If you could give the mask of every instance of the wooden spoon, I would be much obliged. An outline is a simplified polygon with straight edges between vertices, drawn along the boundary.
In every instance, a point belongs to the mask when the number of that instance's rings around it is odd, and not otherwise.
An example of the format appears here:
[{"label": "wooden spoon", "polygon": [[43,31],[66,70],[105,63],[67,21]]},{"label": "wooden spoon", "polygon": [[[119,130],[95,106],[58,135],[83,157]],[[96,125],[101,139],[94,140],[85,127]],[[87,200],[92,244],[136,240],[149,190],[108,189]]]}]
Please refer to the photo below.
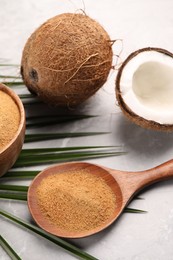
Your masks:
[{"label": "wooden spoon", "polygon": [[[173,177],[173,160],[171,160],[154,168],[148,170],[137,172],[128,172],[106,168],[101,166],[83,162],[77,162],[60,164],[52,166],[44,170],[35,177],[29,188],[28,193],[28,206],[32,216],[37,224],[42,228],[48,232],[57,236],[71,238],[79,238],[91,235],[96,233],[104,229],[114,222],[120,215],[123,211],[123,210],[136,193],[145,187],[156,182],[167,179]],[[70,171],[80,171],[80,170],[84,171],[85,169],[91,173],[104,179],[105,181],[116,195],[116,207],[112,215],[105,223],[98,227],[88,231],[84,232],[70,232],[67,230],[63,230],[59,228],[54,224],[49,221],[44,215],[41,210],[37,202],[37,189],[41,181],[45,178],[51,175],[57,174]]]}]

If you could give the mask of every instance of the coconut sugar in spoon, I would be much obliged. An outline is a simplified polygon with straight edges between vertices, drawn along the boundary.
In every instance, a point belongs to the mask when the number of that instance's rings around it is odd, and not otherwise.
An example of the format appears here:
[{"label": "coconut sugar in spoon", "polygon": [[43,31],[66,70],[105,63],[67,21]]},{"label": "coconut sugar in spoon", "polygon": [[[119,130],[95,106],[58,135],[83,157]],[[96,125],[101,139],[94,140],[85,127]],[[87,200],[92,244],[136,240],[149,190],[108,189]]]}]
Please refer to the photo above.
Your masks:
[{"label": "coconut sugar in spoon", "polygon": [[[154,168],[148,170],[137,172],[129,172],[111,169],[97,165],[92,164],[83,162],[77,162],[60,164],[52,166],[44,170],[37,175],[31,184],[28,191],[28,206],[32,216],[37,224],[42,228],[48,232],[57,236],[71,238],[79,238],[88,236],[96,233],[104,229],[114,222],[120,215],[123,211],[126,206],[133,197],[141,190],[147,186],[156,182],[164,180],[173,177],[173,159]],[[84,231],[80,232],[76,231],[71,232],[58,227],[54,224],[50,222],[42,212],[38,204],[37,195],[37,189],[42,180],[49,176],[65,172],[78,171],[86,171],[99,177],[103,178],[106,183],[112,190],[116,197],[116,206],[114,211],[110,218],[103,224],[91,230]]]}]

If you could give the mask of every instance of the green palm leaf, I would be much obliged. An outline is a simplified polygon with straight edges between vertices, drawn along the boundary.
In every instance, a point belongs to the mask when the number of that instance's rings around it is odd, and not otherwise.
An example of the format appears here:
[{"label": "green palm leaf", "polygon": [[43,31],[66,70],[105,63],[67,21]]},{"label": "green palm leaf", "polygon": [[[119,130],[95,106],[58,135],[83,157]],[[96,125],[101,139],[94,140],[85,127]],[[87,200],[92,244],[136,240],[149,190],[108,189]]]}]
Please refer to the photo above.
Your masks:
[{"label": "green palm leaf", "polygon": [[90,115],[54,115],[52,116],[37,116],[27,117],[26,120],[26,124],[27,128],[36,127],[46,126],[54,124],[61,123],[69,122],[77,120],[86,119],[93,117],[97,117],[96,116]]},{"label": "green palm leaf", "polygon": [[115,150],[123,147],[119,146],[74,146],[72,147],[67,147],[49,148],[42,148],[26,149],[22,149],[20,156],[25,156],[39,154],[45,154],[61,152],[72,151],[89,150],[93,150],[93,149],[98,151],[98,150],[102,151],[101,150],[114,149],[112,150],[117,151]]},{"label": "green palm leaf", "polygon": [[125,207],[124,212],[131,213],[147,213],[147,211],[137,209],[131,208],[126,208]]},{"label": "green palm leaf", "polygon": [[6,192],[2,193],[4,192],[0,192],[0,199],[5,199],[16,200],[23,201],[27,201],[27,195],[25,192],[24,194],[22,193],[23,194],[19,193]]},{"label": "green palm leaf", "polygon": [[10,178],[10,179],[14,178],[16,179],[17,178],[23,179],[24,178],[32,178],[36,176],[40,171],[12,171],[8,172],[0,178],[4,178],[2,179]]},{"label": "green palm leaf", "polygon": [[61,162],[69,160],[75,160],[88,159],[104,157],[111,156],[116,156],[124,154],[124,152],[121,152],[117,151],[117,147],[111,146],[88,146],[84,147],[72,147],[52,148],[48,148],[28,149],[23,149],[17,161],[13,167],[26,166],[38,165],[39,164]]},{"label": "green palm leaf", "polygon": [[9,64],[3,63],[1,64],[0,65],[2,67],[19,67],[19,65],[17,64]]},{"label": "green palm leaf", "polygon": [[21,76],[16,76],[4,75],[0,75],[0,78],[11,79],[21,79]]},{"label": "green palm leaf", "polygon": [[9,87],[18,86],[22,86],[23,88],[24,84],[22,81],[13,81],[15,82],[9,81],[3,81],[2,83],[9,86]]},{"label": "green palm leaf", "polygon": [[22,100],[23,99],[35,98],[36,96],[32,94],[19,94],[19,96]]},{"label": "green palm leaf", "polygon": [[0,190],[13,191],[21,192],[25,192],[25,194],[28,190],[28,186],[14,185],[12,185],[0,184]]},{"label": "green palm leaf", "polygon": [[[24,105],[30,105],[34,103],[42,103],[42,102],[36,95],[30,94],[20,94],[17,96],[19,96]],[[15,86],[22,85],[23,83],[21,84],[16,84],[12,86]]]},{"label": "green palm leaf", "polygon": [[46,164],[58,163],[62,162],[83,160],[97,158],[107,157],[114,156],[118,156],[124,153],[116,152],[98,152],[94,151],[96,152],[87,152],[69,153],[51,154],[47,155],[47,154],[31,156],[29,157],[23,158],[19,156],[19,158],[15,164],[14,164],[13,168],[20,167],[32,166]]},{"label": "green palm leaf", "polygon": [[0,210],[0,215],[1,215],[18,224],[32,231],[38,235],[39,235],[61,247],[70,252],[76,256],[82,259],[89,260],[98,260],[98,259],[86,253],[78,248],[63,240],[46,232],[38,227],[35,226],[29,223],[28,223],[21,219],[1,209]]},{"label": "green palm leaf", "polygon": [[26,134],[25,137],[25,143],[32,142],[47,140],[57,139],[66,138],[72,138],[77,137],[90,136],[97,135],[108,134],[108,132],[77,132],[73,133],[49,133],[45,134],[41,133],[37,134]]},{"label": "green palm leaf", "polygon": [[0,245],[6,252],[11,258],[13,260],[21,260],[21,259],[13,249],[4,238],[0,235]]}]

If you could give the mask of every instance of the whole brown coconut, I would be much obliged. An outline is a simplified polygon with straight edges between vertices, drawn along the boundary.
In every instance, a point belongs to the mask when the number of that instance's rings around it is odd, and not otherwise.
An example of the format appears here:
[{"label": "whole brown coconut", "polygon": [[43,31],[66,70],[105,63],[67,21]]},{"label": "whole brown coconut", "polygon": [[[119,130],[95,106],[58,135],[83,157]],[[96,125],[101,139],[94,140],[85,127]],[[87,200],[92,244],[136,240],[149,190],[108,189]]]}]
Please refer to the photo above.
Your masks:
[{"label": "whole brown coconut", "polygon": [[100,24],[86,15],[82,14],[65,13],[54,17],[50,19],[43,24],[31,35],[26,44],[23,51],[23,55],[21,65],[21,73],[24,81],[29,90],[39,96],[44,101],[53,105],[64,106],[75,106],[83,102],[91,96],[106,82],[112,63],[112,56],[113,56],[110,37]]}]

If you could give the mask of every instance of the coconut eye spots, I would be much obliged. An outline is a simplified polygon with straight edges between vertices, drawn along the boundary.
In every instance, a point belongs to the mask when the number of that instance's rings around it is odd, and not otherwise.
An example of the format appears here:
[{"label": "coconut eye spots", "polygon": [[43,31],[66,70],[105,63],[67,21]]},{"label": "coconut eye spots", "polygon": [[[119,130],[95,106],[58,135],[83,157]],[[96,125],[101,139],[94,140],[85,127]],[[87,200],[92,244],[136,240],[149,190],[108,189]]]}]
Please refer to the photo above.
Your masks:
[{"label": "coconut eye spots", "polygon": [[35,69],[31,69],[30,73],[29,71],[29,76],[32,81],[38,82],[38,74],[36,70]]}]

